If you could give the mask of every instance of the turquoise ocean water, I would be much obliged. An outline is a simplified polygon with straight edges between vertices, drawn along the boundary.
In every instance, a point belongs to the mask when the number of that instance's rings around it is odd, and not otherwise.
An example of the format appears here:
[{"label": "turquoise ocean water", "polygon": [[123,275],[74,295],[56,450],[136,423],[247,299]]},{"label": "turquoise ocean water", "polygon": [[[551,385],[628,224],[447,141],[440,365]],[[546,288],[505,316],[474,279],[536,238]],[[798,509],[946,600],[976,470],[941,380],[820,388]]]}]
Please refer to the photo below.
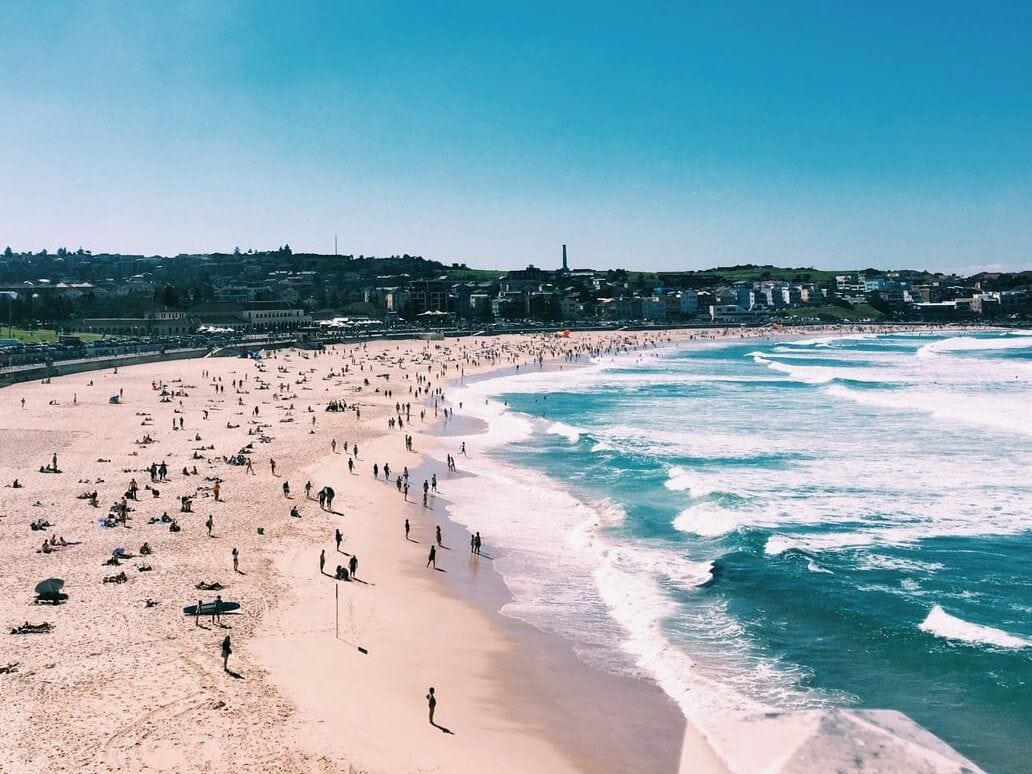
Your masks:
[{"label": "turquoise ocean water", "polygon": [[452,518],[482,532],[514,600],[502,611],[569,640],[583,659],[601,668],[650,675],[704,728],[756,710],[837,706],[889,708],[904,712],[990,771],[1026,772],[1032,759],[1032,335],[1024,331],[955,335],[879,335],[709,343],[623,355],[562,372],[533,372],[466,385],[452,399],[491,425],[491,434],[466,438],[471,455],[459,465],[479,475],[447,482]]}]

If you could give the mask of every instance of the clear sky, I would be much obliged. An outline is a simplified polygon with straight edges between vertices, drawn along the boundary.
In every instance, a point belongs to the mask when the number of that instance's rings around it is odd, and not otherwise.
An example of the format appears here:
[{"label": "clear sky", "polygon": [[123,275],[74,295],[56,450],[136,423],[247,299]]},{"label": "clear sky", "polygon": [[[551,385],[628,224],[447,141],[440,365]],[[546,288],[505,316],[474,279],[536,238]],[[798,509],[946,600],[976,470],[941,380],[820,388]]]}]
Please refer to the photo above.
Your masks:
[{"label": "clear sky", "polygon": [[331,252],[336,232],[342,254],[414,254],[481,267],[554,266],[565,241],[572,266],[678,269],[751,262],[823,267],[1032,268],[1032,2],[867,0],[863,2],[593,2],[460,0],[283,2],[271,1],[126,2],[30,2],[5,4],[0,15],[0,245],[169,254],[291,245],[296,250]]}]

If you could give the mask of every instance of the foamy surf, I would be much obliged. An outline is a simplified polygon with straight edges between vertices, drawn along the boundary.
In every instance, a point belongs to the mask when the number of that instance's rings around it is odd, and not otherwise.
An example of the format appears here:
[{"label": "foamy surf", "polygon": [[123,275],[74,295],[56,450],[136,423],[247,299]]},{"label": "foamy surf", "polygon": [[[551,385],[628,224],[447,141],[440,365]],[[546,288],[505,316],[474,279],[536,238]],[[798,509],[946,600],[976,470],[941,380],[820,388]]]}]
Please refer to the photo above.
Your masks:
[{"label": "foamy surf", "polygon": [[1012,635],[999,629],[972,623],[946,613],[940,605],[935,604],[918,628],[939,638],[976,645],[989,645],[1002,648],[1013,649],[1032,647],[1032,640]]},{"label": "foamy surf", "polygon": [[577,443],[580,439],[583,431],[579,429],[561,422],[555,422],[550,425],[546,432],[551,435],[556,435],[565,438],[570,444]]},{"label": "foamy surf", "polygon": [[[975,717],[1017,717],[1008,706],[992,704],[1032,681],[1022,658],[1030,632],[1016,624],[974,634],[963,625],[1000,609],[999,622],[1015,620],[1029,581],[1015,569],[1027,552],[1027,515],[1032,507],[1032,485],[1026,481],[1032,445],[1016,428],[1030,403],[1025,349],[984,347],[939,357],[917,357],[919,347],[947,336],[933,333],[833,341],[807,346],[751,342],[717,344],[562,377],[532,374],[511,392],[502,378],[481,389],[502,396],[533,430],[526,438],[495,447],[508,470],[503,484],[487,469],[466,518],[481,523],[485,512],[505,509],[490,532],[528,553],[517,563],[514,549],[498,565],[515,599],[505,612],[571,639],[582,658],[600,666],[651,674],[699,725],[725,722],[748,704],[781,709],[872,701],[957,724],[958,707],[941,697],[964,692],[966,712]],[[940,633],[924,638],[923,662],[956,657],[956,649],[944,647],[944,621],[974,637],[1012,645],[968,643],[969,675],[944,662],[934,677],[912,675],[909,649],[933,599],[951,611],[952,622],[935,612],[926,623]],[[892,661],[892,682],[884,680],[872,652]],[[965,592],[975,579],[988,580],[993,591]]]},{"label": "foamy surf", "polygon": [[667,480],[663,485],[668,489],[674,491],[686,491],[694,498],[701,498],[711,494],[714,490],[711,485],[704,482],[698,474],[691,473],[686,469],[680,466],[674,466],[669,471]]}]

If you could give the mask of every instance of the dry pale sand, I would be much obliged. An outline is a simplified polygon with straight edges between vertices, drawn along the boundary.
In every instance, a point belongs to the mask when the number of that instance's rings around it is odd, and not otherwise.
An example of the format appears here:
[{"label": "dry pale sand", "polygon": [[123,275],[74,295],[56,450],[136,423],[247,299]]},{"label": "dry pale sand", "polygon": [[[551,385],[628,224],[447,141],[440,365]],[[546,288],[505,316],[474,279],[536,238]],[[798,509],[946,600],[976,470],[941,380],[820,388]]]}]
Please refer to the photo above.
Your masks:
[{"label": "dry pale sand", "polygon": [[[425,567],[434,525],[445,524],[443,504],[421,508],[421,480],[414,477],[408,504],[392,485],[372,479],[372,464],[416,468],[436,426],[432,393],[454,377],[591,347],[643,344],[651,335],[613,333],[557,338],[518,337],[342,346],[322,354],[283,350],[263,361],[211,358],[80,374],[0,389],[0,626],[0,664],[18,664],[0,677],[5,700],[0,710],[0,771],[458,771],[675,770],[685,721],[655,686],[598,675],[575,661],[562,643],[525,640],[487,607],[470,603],[457,591],[489,573],[470,565],[467,550],[439,551],[439,573]],[[182,615],[182,607],[215,594],[194,589],[199,581],[222,583],[222,597],[242,606],[219,624]],[[107,528],[98,523],[135,478],[141,490],[126,525]],[[69,599],[58,607],[32,604],[37,581],[62,577]],[[721,768],[705,742],[689,728],[685,751],[695,770]],[[319,572],[319,553],[325,549],[327,573],[357,554],[358,582],[338,582]],[[306,481],[337,490],[331,514],[303,494]],[[154,554],[105,566],[116,546],[135,554],[146,540]],[[412,403],[411,424],[388,430],[396,403]],[[254,475],[223,460],[250,444]],[[54,627],[48,634],[9,635],[12,626],[47,621]],[[429,725],[425,695],[430,684],[437,688],[439,727]],[[168,479],[149,491],[151,462],[168,464]],[[53,534],[75,544],[47,554],[36,551]],[[228,673],[221,668],[220,645],[227,633],[233,640]],[[180,533],[148,520],[166,512],[180,521]],[[193,514],[178,513],[182,495],[195,495]],[[324,412],[331,398],[361,411]],[[53,524],[46,532],[31,531],[28,524],[42,517]],[[60,474],[39,472],[56,452]],[[122,571],[129,581],[105,585],[103,578]],[[97,490],[99,509],[76,495]],[[179,393],[163,403],[155,383]],[[221,502],[210,496],[215,479],[221,480]],[[240,550],[239,574],[233,571],[231,549]],[[332,536],[338,527],[344,536],[339,554]],[[404,434],[413,433],[414,451],[405,451]],[[413,525],[409,542],[401,526],[407,516]],[[204,525],[209,514],[215,524],[210,538]]]}]

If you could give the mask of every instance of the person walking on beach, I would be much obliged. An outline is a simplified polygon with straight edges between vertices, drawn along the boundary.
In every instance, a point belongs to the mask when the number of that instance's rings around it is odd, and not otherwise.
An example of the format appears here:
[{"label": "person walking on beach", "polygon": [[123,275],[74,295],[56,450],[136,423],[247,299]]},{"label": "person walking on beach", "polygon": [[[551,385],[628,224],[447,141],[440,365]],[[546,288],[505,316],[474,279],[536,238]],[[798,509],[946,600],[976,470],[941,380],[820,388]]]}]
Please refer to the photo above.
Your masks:
[{"label": "person walking on beach", "polygon": [[353,579],[357,577],[357,573],[358,561],[357,555],[353,554],[349,561],[349,568],[351,575]]},{"label": "person walking on beach", "polygon": [[481,552],[481,537],[479,531],[475,535],[473,539],[474,543],[474,553],[479,556]]},{"label": "person walking on beach", "polygon": [[332,487],[326,486],[325,489],[325,509],[332,512],[332,503],[335,496],[335,492]]},{"label": "person walking on beach", "polygon": [[239,572],[238,565],[239,554],[238,550],[235,546],[232,550],[232,554],[233,568],[235,572]]},{"label": "person walking on beach", "polygon": [[219,501],[220,497],[220,485],[217,481],[213,486],[212,490],[215,501]]},{"label": "person walking on beach", "polygon": [[338,527],[335,531],[335,536],[336,550],[339,554],[342,540],[342,534]]},{"label": "person walking on beach", "polygon": [[310,499],[310,492],[312,487],[312,483],[309,479],[304,486],[305,494],[305,499]]},{"label": "person walking on beach", "polygon": [[290,497],[290,491],[289,482],[284,481],[282,488],[285,499]]},{"label": "person walking on beach", "polygon": [[475,553],[475,538],[472,534],[470,537],[470,546],[471,554]]},{"label": "person walking on beach", "polygon": [[349,473],[349,474],[353,474],[354,464],[354,460],[351,456],[348,459],[347,465]]},{"label": "person walking on beach", "polygon": [[406,518],[404,523],[404,527],[405,535],[406,540],[409,540],[410,526],[409,520]]},{"label": "person walking on beach", "polygon": [[434,719],[437,701],[434,687],[430,687],[426,697],[428,704],[428,712],[430,724],[436,726]]},{"label": "person walking on beach", "polygon": [[269,461],[272,475],[276,476],[276,463],[274,459],[270,458],[270,460]]},{"label": "person walking on beach", "polygon": [[319,562],[319,566],[320,574],[324,574],[324,568],[326,559],[325,554],[325,550],[323,549],[320,554]]},{"label": "person walking on beach", "polygon": [[246,463],[246,473],[253,475],[256,475],[254,471],[252,461],[248,456]]},{"label": "person walking on beach", "polygon": [[373,471],[374,479],[378,479],[379,470],[379,466],[376,462],[373,466]]},{"label": "person walking on beach", "polygon": [[224,671],[228,671],[228,657],[232,654],[230,636],[227,634],[221,644],[221,654],[223,659]]},{"label": "person walking on beach", "polygon": [[436,546],[431,545],[429,552],[427,564],[426,566],[433,566],[434,569],[436,569]]},{"label": "person walking on beach", "polygon": [[436,528],[435,533],[437,546],[442,547],[442,535],[440,526],[438,525]]},{"label": "person walking on beach", "polygon": [[213,516],[209,515],[205,523],[207,530],[207,534],[209,538],[212,537],[213,523]]},{"label": "person walking on beach", "polygon": [[212,625],[214,626],[216,622],[221,623],[222,603],[221,595],[217,595],[213,604],[212,611]]}]

